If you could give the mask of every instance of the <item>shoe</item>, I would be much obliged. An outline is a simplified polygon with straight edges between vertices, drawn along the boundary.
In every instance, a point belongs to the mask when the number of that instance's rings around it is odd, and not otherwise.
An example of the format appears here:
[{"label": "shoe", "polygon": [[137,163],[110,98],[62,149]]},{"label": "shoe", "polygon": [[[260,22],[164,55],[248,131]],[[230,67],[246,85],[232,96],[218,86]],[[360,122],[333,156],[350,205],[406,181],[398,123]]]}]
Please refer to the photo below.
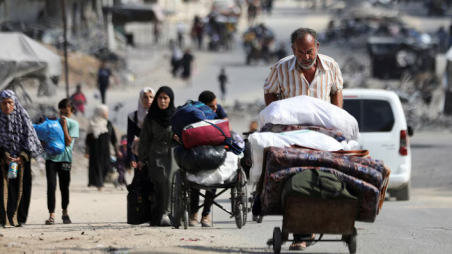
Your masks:
[{"label": "shoe", "polygon": [[62,216],[63,224],[72,224],[72,221],[71,221],[69,216]]},{"label": "shoe", "polygon": [[201,221],[202,227],[212,227],[212,223],[209,217],[209,215],[205,216],[203,216]]},{"label": "shoe", "polygon": [[45,225],[54,225],[55,223],[55,221],[53,217],[49,217],[49,219],[45,221]]},{"label": "shoe", "polygon": [[160,222],[160,226],[163,227],[171,226],[171,221],[169,217],[167,216],[169,215],[164,214],[161,219]]},{"label": "shoe", "polygon": [[197,213],[193,213],[195,214],[191,214],[189,220],[189,225],[190,227],[194,227],[198,226],[199,223],[197,219],[198,215]]},{"label": "shoe", "polygon": [[20,223],[16,226],[19,227],[25,227],[25,223],[23,222],[18,222]]}]

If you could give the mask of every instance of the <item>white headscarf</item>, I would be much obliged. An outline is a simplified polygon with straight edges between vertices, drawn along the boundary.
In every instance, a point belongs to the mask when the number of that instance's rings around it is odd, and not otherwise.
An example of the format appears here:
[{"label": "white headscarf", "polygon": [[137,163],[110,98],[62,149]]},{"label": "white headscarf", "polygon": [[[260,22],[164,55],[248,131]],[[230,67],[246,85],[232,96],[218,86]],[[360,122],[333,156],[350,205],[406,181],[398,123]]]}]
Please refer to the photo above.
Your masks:
[{"label": "white headscarf", "polygon": [[90,120],[88,130],[88,134],[93,134],[94,138],[97,139],[101,134],[109,132],[108,131],[108,126],[107,128],[108,123],[108,119],[103,116],[106,114],[104,113],[108,111],[108,106],[104,105],[101,105],[96,107],[93,117]]},{"label": "white headscarf", "polygon": [[[148,109],[146,109],[143,105],[143,98],[145,93],[147,93],[151,92],[154,97],[155,94],[153,89],[149,87],[144,87],[140,92],[140,96],[138,104],[137,120],[138,122],[136,123],[139,128],[142,128],[143,124],[143,122],[148,113]],[[135,121],[135,111],[129,114],[129,118],[133,121]]]}]

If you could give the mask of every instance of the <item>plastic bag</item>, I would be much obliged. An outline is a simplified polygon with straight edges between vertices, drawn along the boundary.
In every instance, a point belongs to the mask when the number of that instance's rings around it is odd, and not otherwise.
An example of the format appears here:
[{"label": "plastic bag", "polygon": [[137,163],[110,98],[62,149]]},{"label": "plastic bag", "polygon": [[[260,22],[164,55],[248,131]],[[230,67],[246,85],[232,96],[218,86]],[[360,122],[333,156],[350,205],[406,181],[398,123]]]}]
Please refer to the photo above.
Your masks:
[{"label": "plastic bag", "polygon": [[269,123],[287,125],[304,125],[317,126],[341,131],[347,140],[357,140],[359,136],[359,131],[358,124],[355,118],[346,111],[336,106],[322,100],[307,96],[299,96],[274,102],[273,102],[260,113],[260,120],[262,125]]},{"label": "plastic bag", "polygon": [[65,150],[65,145],[63,128],[59,122],[59,119],[53,120],[46,118],[44,122],[40,124],[33,124],[34,129],[35,128],[38,138],[45,143],[44,149],[46,154],[53,156],[62,154]]},{"label": "plastic bag", "polygon": [[335,139],[322,133],[308,130],[304,130],[300,131],[295,131],[280,133],[272,133],[268,132],[264,133],[254,133],[250,135],[248,139],[252,146],[253,165],[250,171],[250,182],[258,182],[262,172],[263,159],[264,155],[264,149],[271,146],[284,148],[285,147],[289,147],[295,145],[326,151],[337,151],[343,149],[342,145]]},{"label": "plastic bag", "polygon": [[186,149],[182,146],[178,146],[180,147],[175,148],[174,153],[175,160],[179,167],[191,173],[197,173],[201,171],[218,169],[225,162],[227,154],[226,149],[222,146],[200,146],[189,149]]},{"label": "plastic bag", "polygon": [[187,172],[187,179],[191,182],[206,186],[210,186],[220,184],[228,183],[234,180],[236,176],[238,167],[239,159],[242,157],[229,152],[228,152],[224,163],[218,169],[205,171],[201,171],[195,174]]}]

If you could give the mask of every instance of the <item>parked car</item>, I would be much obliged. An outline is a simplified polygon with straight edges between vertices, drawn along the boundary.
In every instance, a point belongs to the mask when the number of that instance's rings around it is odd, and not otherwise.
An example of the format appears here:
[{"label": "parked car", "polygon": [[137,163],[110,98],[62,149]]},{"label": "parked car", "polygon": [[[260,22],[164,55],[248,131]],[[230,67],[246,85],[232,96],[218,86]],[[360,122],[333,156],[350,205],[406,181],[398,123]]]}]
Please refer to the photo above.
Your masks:
[{"label": "parked car", "polygon": [[405,115],[399,98],[394,92],[382,90],[364,89],[346,89],[343,91],[344,101],[344,109],[356,118],[358,122],[361,136],[358,141],[361,149],[369,150],[371,157],[375,159],[380,159],[384,161],[386,165],[390,167],[391,171],[388,188],[388,192],[391,197],[395,197],[399,200],[409,200],[410,196],[411,162],[411,151],[408,137],[413,135],[412,129],[407,126]]}]

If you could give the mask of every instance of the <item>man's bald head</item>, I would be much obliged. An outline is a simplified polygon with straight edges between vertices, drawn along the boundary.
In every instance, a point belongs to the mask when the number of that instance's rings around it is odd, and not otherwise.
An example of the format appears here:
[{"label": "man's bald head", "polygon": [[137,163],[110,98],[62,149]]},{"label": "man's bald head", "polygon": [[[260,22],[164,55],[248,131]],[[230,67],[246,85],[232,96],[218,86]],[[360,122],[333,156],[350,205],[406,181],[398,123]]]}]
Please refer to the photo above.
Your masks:
[{"label": "man's bald head", "polygon": [[292,46],[298,39],[314,40],[314,44],[317,44],[318,40],[317,32],[315,30],[308,28],[300,28],[296,30],[291,34],[291,42]]}]

